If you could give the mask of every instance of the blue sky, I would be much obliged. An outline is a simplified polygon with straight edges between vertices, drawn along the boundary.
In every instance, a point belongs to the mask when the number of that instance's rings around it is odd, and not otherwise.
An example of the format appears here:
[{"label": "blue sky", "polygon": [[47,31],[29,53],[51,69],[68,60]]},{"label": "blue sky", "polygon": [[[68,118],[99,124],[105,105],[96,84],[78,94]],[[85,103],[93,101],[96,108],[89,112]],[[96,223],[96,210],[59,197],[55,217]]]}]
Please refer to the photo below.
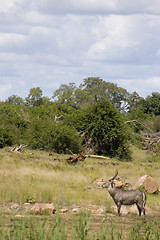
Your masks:
[{"label": "blue sky", "polygon": [[79,1],[75,0],[1,0],[0,13],[0,100],[5,100],[10,96],[14,94],[24,98],[28,96],[30,89],[34,87],[40,87],[45,96],[51,97],[53,93],[61,84],[73,82],[78,86],[82,83],[84,78],[89,77],[99,77],[106,81],[115,83],[119,86],[125,88],[130,92],[136,91],[140,96],[145,97],[153,92],[160,92],[160,4],[159,0],[83,0]]}]

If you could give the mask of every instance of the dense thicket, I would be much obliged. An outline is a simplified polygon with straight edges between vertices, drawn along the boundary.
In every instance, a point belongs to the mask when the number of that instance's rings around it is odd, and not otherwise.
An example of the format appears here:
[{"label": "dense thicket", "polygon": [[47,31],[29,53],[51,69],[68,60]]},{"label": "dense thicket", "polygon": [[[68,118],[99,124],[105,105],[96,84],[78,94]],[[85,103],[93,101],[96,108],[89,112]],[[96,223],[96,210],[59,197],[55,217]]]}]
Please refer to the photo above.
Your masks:
[{"label": "dense thicket", "polygon": [[131,140],[131,127],[129,131],[124,122],[128,120],[138,119],[143,122],[147,121],[154,132],[160,129],[159,119],[160,111],[160,93],[154,93],[144,99],[135,92],[129,94],[127,90],[119,87],[115,84],[106,82],[99,78],[87,78],[78,88],[73,82],[68,85],[62,84],[53,94],[52,100],[43,96],[43,92],[39,87],[31,89],[28,96],[24,99],[15,95],[10,96],[5,102],[0,102],[0,147],[16,145],[23,143],[34,149],[41,149],[49,151],[54,151],[58,153],[65,153],[68,149],[73,152],[86,151],[98,154],[102,154],[112,156],[117,156],[122,159],[129,159],[130,155],[127,142]]},{"label": "dense thicket", "polygon": [[126,135],[122,117],[119,111],[108,101],[102,100],[104,101],[99,101],[92,106],[78,111],[69,116],[68,123],[71,126],[75,126],[75,127],[83,138],[83,143],[86,149],[89,153],[92,151],[97,154],[102,154],[112,156],[117,156],[120,158],[130,159],[130,155],[127,143],[127,135]]}]

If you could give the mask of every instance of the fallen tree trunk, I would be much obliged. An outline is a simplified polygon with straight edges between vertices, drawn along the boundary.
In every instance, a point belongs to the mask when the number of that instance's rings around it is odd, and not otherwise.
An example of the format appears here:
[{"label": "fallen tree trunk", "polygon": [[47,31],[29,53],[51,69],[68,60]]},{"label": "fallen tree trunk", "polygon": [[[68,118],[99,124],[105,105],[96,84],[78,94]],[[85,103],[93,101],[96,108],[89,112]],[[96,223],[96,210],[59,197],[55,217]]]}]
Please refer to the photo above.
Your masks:
[{"label": "fallen tree trunk", "polygon": [[77,154],[72,154],[72,156],[71,156],[67,159],[65,160],[70,164],[76,164],[77,162],[84,161],[86,157],[84,153],[81,153]]},{"label": "fallen tree trunk", "polygon": [[105,159],[109,159],[111,158],[103,156],[95,155],[85,155],[86,157],[91,158]]},{"label": "fallen tree trunk", "polygon": [[[108,157],[97,155],[86,155],[82,153],[79,154],[83,154],[85,157],[86,158],[92,158],[105,159],[111,159]],[[68,151],[73,155],[77,155],[75,154],[71,151],[72,150],[67,149],[67,151]]]}]

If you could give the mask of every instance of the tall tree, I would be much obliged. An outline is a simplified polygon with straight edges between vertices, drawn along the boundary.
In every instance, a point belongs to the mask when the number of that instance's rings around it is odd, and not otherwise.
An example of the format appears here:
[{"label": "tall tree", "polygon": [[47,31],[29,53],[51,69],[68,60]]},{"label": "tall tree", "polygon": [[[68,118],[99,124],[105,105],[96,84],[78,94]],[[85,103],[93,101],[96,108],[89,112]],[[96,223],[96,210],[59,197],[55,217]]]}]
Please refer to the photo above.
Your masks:
[{"label": "tall tree", "polygon": [[74,92],[76,88],[75,83],[69,83],[69,85],[63,84],[60,85],[59,89],[56,90],[53,94],[52,98],[56,101],[62,104],[72,105],[73,104]]},{"label": "tall tree", "polygon": [[106,82],[98,77],[96,78],[91,77],[89,78],[84,79],[84,83],[80,85],[80,89],[81,87],[85,92],[89,94],[91,99],[92,99],[92,103],[94,103],[100,100],[107,100],[111,101],[112,104],[114,104],[114,106],[120,110],[125,110],[128,103],[129,94],[126,89],[119,87],[115,84],[114,83]]},{"label": "tall tree", "polygon": [[20,97],[16,95],[11,95],[13,96],[7,97],[9,98],[5,101],[11,104],[23,105],[24,104],[24,100]]},{"label": "tall tree", "polygon": [[128,111],[131,112],[134,108],[134,111],[136,107],[137,108],[142,102],[142,97],[140,97],[138,93],[134,91],[132,94],[131,93],[128,99]]},{"label": "tall tree", "polygon": [[41,87],[36,87],[38,88],[33,88],[31,89],[29,94],[27,98],[26,96],[26,105],[30,107],[40,106],[43,102],[43,98],[42,96],[43,94],[41,89],[39,88]]},{"label": "tall tree", "polygon": [[98,77],[89,77],[84,79],[84,83],[80,85],[80,88],[84,90],[84,92],[88,93],[92,98],[93,103],[97,102],[98,101],[106,98],[106,82],[101,79]]},{"label": "tall tree", "polygon": [[145,100],[143,102],[143,109],[146,114],[150,114],[151,115],[153,114],[157,116],[160,115],[160,93],[156,92],[153,92],[151,95],[147,96]]}]

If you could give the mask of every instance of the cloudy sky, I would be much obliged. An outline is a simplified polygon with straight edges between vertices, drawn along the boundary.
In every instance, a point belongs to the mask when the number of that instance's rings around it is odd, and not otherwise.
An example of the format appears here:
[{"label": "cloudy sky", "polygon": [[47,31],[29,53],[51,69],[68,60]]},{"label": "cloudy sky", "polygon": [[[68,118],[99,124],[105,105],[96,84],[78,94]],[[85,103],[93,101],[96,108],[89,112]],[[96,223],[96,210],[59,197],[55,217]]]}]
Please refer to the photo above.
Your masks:
[{"label": "cloudy sky", "polygon": [[136,91],[140,96],[145,97],[153,92],[160,92],[160,0],[79,0],[1,0],[0,7],[0,101],[5,100],[13,94],[24,98],[28,96],[30,89],[34,87],[40,87],[45,96],[51,97],[60,84],[74,82],[78,86],[82,83],[84,78],[91,77],[99,77],[106,81],[115,83],[119,86],[125,88],[130,92]]}]

